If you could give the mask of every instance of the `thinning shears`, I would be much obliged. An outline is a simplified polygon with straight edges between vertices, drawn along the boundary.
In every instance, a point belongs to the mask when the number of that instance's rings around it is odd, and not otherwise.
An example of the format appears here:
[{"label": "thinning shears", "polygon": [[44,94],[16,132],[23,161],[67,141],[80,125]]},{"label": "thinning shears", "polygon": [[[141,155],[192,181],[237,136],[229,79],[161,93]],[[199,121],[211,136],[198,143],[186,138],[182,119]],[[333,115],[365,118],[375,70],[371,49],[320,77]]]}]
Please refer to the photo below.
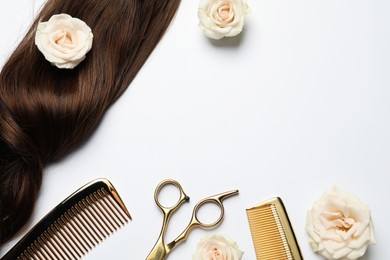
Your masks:
[{"label": "thinning shears", "polygon": [[[163,213],[163,221],[161,231],[156,243],[146,259],[147,260],[164,260],[173,249],[180,243],[186,240],[190,231],[194,228],[198,227],[206,229],[211,229],[217,227],[222,222],[224,215],[224,211],[223,200],[227,198],[238,194],[239,190],[234,190],[222,193],[212,196],[203,199],[196,204],[193,210],[192,216],[188,225],[180,235],[170,243],[166,244],[164,239],[170,218],[175,211],[185,202],[189,202],[189,197],[185,193],[180,184],[174,180],[165,180],[157,185],[154,195],[154,198],[157,205]],[[199,220],[197,214],[200,208],[207,203],[212,203],[220,207],[220,215],[216,221],[212,223],[204,223]],[[161,189],[168,185],[172,185],[177,187],[180,193],[179,199],[175,205],[168,207],[161,204],[158,197]]]}]

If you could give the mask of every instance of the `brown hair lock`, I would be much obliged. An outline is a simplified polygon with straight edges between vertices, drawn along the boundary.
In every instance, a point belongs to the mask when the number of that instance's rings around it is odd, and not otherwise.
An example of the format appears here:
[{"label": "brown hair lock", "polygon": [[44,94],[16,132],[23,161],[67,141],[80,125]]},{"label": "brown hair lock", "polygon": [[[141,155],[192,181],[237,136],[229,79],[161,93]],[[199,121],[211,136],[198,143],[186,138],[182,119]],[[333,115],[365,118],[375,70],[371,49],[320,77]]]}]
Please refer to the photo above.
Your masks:
[{"label": "brown hair lock", "polygon": [[[0,246],[8,241],[28,220],[31,215],[42,180],[42,171],[45,166],[64,157],[88,138],[97,126],[105,112],[120,96],[132,81],[167,29],[179,5],[179,0],[48,0],[24,38],[4,66],[0,74]],[[35,31],[39,21],[47,21],[53,14],[65,13],[82,20],[91,27],[94,35],[93,47],[84,61],[72,70],[59,69],[51,65],[38,50],[34,43]]]}]

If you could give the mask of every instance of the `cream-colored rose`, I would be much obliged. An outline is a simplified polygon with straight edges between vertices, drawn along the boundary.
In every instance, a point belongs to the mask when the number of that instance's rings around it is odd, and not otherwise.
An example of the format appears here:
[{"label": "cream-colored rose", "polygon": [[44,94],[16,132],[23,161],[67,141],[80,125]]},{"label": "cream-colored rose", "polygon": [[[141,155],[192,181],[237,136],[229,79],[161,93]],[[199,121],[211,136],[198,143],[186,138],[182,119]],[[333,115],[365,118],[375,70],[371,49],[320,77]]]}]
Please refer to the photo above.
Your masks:
[{"label": "cream-colored rose", "polygon": [[47,60],[59,68],[71,69],[77,66],[80,62],[84,60],[86,53],[92,48],[93,35],[88,25],[80,19],[71,17],[70,15],[64,14],[57,14],[59,15],[54,15],[46,22],[40,22],[37,28],[35,38],[35,43],[40,51],[41,51]]},{"label": "cream-colored rose", "polygon": [[312,209],[308,211],[307,218],[306,228],[311,246],[313,250],[328,259],[350,260],[358,258],[365,254],[368,245],[375,244],[374,228],[369,207],[361,202],[356,196],[345,192],[334,186],[330,191],[324,193],[320,199],[314,203]]},{"label": "cream-colored rose", "polygon": [[225,235],[213,235],[211,236],[207,236],[201,239],[198,244],[197,249],[192,259],[195,260],[241,260],[243,253],[239,248],[236,242],[235,242]]},{"label": "cream-colored rose", "polygon": [[238,35],[242,31],[246,14],[249,12],[249,7],[246,0],[200,0],[198,9],[199,25],[207,37],[215,39],[220,39],[224,37],[230,37]]}]

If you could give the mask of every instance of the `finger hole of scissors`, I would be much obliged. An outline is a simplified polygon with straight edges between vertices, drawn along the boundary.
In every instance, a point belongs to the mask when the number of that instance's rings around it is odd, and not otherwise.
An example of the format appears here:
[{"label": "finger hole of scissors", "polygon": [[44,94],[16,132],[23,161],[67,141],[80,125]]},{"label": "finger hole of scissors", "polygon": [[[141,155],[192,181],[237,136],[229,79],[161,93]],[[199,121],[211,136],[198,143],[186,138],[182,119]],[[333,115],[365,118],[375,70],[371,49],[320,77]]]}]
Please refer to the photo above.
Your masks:
[{"label": "finger hole of scissors", "polygon": [[195,210],[195,216],[198,222],[204,227],[213,227],[219,224],[223,217],[223,206],[219,203],[216,201],[212,200],[208,200],[203,202],[199,204]]},{"label": "finger hole of scissors", "polygon": [[156,194],[156,201],[159,205],[160,207],[169,208],[173,208],[177,206],[180,202],[181,201],[182,193],[181,189],[174,183],[169,183],[166,183],[160,186]]}]

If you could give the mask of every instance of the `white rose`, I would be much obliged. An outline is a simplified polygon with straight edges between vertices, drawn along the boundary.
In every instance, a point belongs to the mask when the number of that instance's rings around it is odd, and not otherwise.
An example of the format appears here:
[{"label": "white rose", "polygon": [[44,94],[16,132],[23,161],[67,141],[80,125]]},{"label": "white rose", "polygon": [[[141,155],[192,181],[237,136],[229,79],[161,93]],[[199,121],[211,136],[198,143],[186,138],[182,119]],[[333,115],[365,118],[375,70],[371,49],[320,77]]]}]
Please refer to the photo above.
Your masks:
[{"label": "white rose", "polygon": [[239,248],[236,242],[235,242],[226,236],[220,235],[212,235],[214,236],[209,236],[202,238],[198,244],[197,249],[192,259],[195,260],[241,260],[243,253]]},{"label": "white rose", "polygon": [[86,53],[92,48],[93,34],[87,24],[79,19],[71,17],[70,15],[64,14],[57,14],[59,15],[54,15],[46,22],[40,22],[38,25],[35,37],[35,43],[40,51],[41,51],[47,60],[59,68],[71,69],[77,66],[80,62],[84,60]]},{"label": "white rose", "polygon": [[349,260],[356,259],[365,254],[368,245],[375,244],[374,228],[369,207],[361,202],[356,196],[345,192],[333,186],[333,189],[323,194],[319,200],[315,202],[312,209],[308,211],[306,227],[312,249],[328,259],[334,259]]},{"label": "white rose", "polygon": [[220,39],[224,37],[230,37],[234,36],[238,34],[242,31],[244,24],[244,20],[246,15],[249,11],[249,7],[246,0],[200,0],[199,5],[198,11],[198,15],[200,23],[199,25],[207,37],[215,39]]}]

